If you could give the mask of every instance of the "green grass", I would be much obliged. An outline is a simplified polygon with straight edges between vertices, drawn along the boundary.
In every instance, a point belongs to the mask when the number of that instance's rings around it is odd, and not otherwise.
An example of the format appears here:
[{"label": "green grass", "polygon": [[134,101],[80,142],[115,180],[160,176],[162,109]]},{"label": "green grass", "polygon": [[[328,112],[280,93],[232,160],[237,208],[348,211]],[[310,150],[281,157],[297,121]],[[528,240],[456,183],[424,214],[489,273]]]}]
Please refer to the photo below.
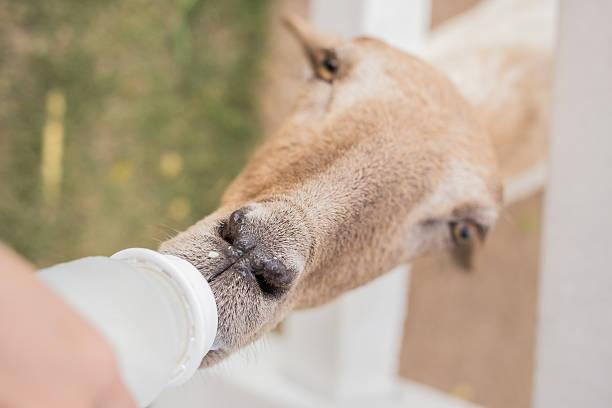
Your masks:
[{"label": "green grass", "polygon": [[[111,1],[73,0],[0,0],[0,197],[0,238],[40,266],[90,254],[109,254],[121,248],[133,246],[154,247],[176,230],[181,230],[213,210],[226,186],[238,173],[259,138],[254,91],[257,84],[259,63],[265,38],[267,2],[245,0]],[[41,141],[47,115],[45,98],[52,89],[66,96],[63,174],[58,202],[50,202],[42,196]],[[165,156],[172,170],[160,171],[160,163]]]}]

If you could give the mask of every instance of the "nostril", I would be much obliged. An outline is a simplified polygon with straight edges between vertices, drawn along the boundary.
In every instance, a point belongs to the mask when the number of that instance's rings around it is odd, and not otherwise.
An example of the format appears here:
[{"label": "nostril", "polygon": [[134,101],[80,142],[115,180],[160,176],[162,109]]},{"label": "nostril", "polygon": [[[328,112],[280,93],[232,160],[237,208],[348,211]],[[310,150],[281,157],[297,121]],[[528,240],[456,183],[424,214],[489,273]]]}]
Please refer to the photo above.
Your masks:
[{"label": "nostril", "polygon": [[230,214],[230,215],[226,221],[225,220],[221,223],[220,230],[222,238],[232,245],[237,238],[240,234],[244,221],[245,216],[243,209],[238,209]]},{"label": "nostril", "polygon": [[264,275],[269,282],[280,288],[285,288],[291,285],[293,281],[293,275],[287,267],[280,261],[276,258],[266,261],[264,267]]},{"label": "nostril", "polygon": [[229,218],[229,222],[230,226],[240,226],[240,225],[244,219],[244,211],[242,208],[235,211],[231,214]]},{"label": "nostril", "polygon": [[290,271],[278,258],[264,256],[255,252],[250,258],[250,262],[253,274],[262,291],[270,295],[281,295],[290,287],[294,280],[295,274]]},{"label": "nostril", "polygon": [[281,294],[283,290],[269,283],[263,274],[258,273],[254,273],[255,280],[263,293],[272,296],[276,296]]},{"label": "nostril", "polygon": [[232,243],[233,245],[233,240],[230,236],[228,228],[228,221],[226,220],[222,220],[218,228],[218,232],[221,237],[227,242],[231,245]]},{"label": "nostril", "polygon": [[249,232],[247,227],[248,219],[247,221],[246,211],[243,207],[231,213],[227,220],[222,222],[219,228],[221,237],[235,249],[242,253],[251,250],[255,245],[255,241]]},{"label": "nostril", "polygon": [[238,209],[231,214],[228,221],[228,232],[231,238],[235,241],[239,236],[243,235],[245,222],[245,213],[243,209]]}]

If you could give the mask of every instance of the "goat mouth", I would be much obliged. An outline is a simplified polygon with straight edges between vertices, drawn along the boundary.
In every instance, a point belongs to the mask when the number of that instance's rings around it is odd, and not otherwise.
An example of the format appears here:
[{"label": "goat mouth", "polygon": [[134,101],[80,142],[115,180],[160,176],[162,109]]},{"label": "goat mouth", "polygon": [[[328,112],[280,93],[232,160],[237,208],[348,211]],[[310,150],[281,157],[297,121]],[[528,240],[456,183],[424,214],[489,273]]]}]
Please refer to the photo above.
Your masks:
[{"label": "goat mouth", "polygon": [[224,252],[226,257],[229,261],[227,265],[220,270],[214,273],[206,278],[209,284],[211,284],[220,276],[231,268],[237,265],[241,261],[245,259],[256,247],[255,245],[249,248],[241,249],[235,247],[230,244]]}]

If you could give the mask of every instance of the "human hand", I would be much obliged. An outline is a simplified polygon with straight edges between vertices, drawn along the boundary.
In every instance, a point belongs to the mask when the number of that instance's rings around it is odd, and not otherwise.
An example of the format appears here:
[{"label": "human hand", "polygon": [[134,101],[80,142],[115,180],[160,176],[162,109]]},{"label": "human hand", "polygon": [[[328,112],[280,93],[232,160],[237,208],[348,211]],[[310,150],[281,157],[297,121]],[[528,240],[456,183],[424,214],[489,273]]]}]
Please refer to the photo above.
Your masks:
[{"label": "human hand", "polygon": [[112,350],[96,330],[86,322],[35,278],[33,267],[12,251],[0,243],[0,407],[13,408],[136,408],[135,404],[121,381]]}]

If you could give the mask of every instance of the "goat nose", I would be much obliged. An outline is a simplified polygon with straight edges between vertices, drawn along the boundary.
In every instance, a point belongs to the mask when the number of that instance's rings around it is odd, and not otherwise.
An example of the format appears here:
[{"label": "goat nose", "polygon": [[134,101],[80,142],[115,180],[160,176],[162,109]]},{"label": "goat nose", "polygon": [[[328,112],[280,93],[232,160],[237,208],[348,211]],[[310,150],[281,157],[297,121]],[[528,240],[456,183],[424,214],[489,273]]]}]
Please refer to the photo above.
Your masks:
[{"label": "goat nose", "polygon": [[228,270],[234,270],[245,277],[251,276],[261,289],[264,294],[271,295],[280,295],[290,288],[297,275],[297,271],[286,266],[282,259],[282,253],[278,253],[278,248],[274,249],[277,240],[282,238],[265,232],[268,226],[261,224],[261,220],[255,219],[249,215],[250,207],[243,207],[231,213],[221,227],[221,237],[230,244],[226,251],[227,256],[235,262]]}]

